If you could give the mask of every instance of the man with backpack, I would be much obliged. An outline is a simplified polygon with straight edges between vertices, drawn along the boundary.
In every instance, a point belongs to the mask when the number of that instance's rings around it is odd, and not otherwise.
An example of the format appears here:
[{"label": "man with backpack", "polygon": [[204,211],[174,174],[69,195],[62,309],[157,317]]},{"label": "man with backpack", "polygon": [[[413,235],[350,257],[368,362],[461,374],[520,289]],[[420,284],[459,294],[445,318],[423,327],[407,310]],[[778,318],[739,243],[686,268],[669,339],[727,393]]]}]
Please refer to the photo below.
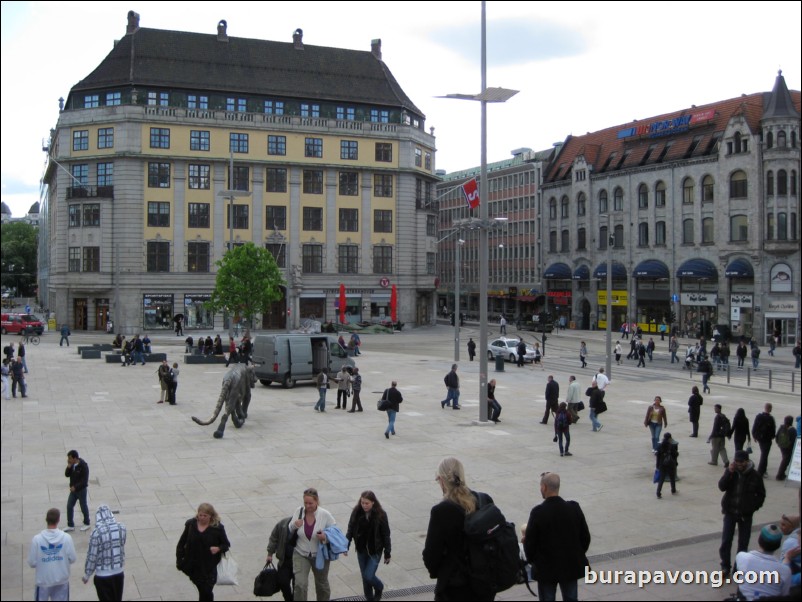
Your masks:
[{"label": "man with backpack", "polygon": [[731,428],[730,421],[722,412],[722,406],[716,403],[714,407],[715,416],[711,433],[708,439],[708,443],[711,443],[711,461],[707,463],[716,467],[719,455],[720,455],[725,466],[729,465],[729,461],[725,445],[726,437],[730,434]]},{"label": "man with backpack", "polygon": [[541,504],[534,507],[531,511],[522,543],[527,560],[532,564],[533,577],[538,583],[538,594],[541,601],[546,602],[555,600],[557,587],[559,584],[563,600],[578,600],[578,580],[584,576],[587,560],[585,555],[589,547],[591,537],[585,517],[578,503],[574,501],[567,501],[560,497],[560,476],[556,473],[545,472],[541,475],[540,492],[544,500]]},{"label": "man with backpack", "polygon": [[764,412],[758,414],[753,422],[752,435],[753,439],[759,444],[760,450],[760,459],[758,464],[757,471],[762,477],[766,478],[768,456],[777,430],[775,420],[771,415],[772,407],[772,403],[766,403],[764,407]]}]

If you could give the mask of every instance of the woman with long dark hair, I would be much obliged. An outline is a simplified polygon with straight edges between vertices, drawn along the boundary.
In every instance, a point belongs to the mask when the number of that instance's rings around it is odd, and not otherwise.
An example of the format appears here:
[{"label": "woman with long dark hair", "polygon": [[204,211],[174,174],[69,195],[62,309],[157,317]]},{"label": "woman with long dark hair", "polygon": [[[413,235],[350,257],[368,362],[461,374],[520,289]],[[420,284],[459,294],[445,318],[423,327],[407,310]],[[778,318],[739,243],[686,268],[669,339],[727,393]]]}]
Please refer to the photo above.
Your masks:
[{"label": "woman with long dark hair", "polygon": [[381,600],[384,585],[376,575],[383,551],[385,564],[389,564],[391,557],[391,544],[390,529],[387,515],[373,491],[367,490],[362,493],[358,502],[353,509],[349,521],[346,536],[350,548],[351,541],[354,540],[366,600],[372,601]]},{"label": "woman with long dark hair", "polygon": [[212,505],[207,503],[201,503],[198,508],[196,516],[186,521],[185,528],[176,548],[177,568],[186,574],[197,588],[199,596],[198,601],[214,601],[213,588],[217,581],[217,567],[223,554],[230,549],[230,544],[219,516]]},{"label": "woman with long dark hair", "polygon": [[751,438],[749,421],[743,408],[739,408],[734,416],[728,436],[733,437],[736,451],[744,450],[744,443],[748,440],[751,447]]}]

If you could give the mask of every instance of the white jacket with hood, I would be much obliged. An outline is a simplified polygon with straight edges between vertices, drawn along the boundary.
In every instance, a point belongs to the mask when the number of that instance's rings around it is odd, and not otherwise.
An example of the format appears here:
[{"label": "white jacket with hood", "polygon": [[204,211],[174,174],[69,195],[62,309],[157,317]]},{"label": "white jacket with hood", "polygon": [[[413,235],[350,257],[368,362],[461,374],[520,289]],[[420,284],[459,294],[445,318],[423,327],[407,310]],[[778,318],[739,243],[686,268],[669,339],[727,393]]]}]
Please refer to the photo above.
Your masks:
[{"label": "white jacket with hood", "polygon": [[66,584],[70,581],[70,566],[77,559],[73,541],[70,535],[57,528],[44,530],[34,537],[31,543],[28,559],[29,566],[36,569],[36,585],[40,587],[49,587]]}]

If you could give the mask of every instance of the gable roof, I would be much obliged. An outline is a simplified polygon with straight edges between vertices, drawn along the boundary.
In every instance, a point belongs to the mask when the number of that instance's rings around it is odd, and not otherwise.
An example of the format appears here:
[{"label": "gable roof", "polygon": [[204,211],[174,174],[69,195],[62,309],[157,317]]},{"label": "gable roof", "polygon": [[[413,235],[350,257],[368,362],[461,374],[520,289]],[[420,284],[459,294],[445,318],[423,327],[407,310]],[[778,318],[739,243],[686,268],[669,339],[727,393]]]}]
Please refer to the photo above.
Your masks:
[{"label": "gable roof", "polygon": [[422,113],[406,95],[384,62],[369,51],[360,51],[302,44],[302,48],[297,48],[296,44],[227,36],[222,42],[217,35],[144,28],[138,28],[132,33],[126,33],[94,71],[75,85],[70,94],[114,87],[139,86],[157,88],[182,88],[194,90],[373,104],[403,108],[422,117]]}]

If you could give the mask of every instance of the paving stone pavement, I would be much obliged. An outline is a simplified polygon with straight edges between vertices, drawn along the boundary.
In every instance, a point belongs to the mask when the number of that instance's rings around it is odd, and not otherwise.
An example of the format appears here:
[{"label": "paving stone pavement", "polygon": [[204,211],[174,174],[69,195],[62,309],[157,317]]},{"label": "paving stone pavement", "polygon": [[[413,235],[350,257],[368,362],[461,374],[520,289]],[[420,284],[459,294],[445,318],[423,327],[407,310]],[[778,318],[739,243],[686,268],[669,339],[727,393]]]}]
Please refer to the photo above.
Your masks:
[{"label": "paving stone pavement", "polygon": [[[593,534],[589,557],[597,570],[717,570],[721,519],[717,481],[724,469],[708,466],[709,446],[704,442],[712,424],[712,404],[721,402],[730,418],[742,406],[751,420],[770,400],[776,417],[799,413],[799,394],[791,392],[792,357],[788,348],[761,362],[762,369],[774,368],[773,391],[763,375],[747,387],[744,374],[734,374],[731,385],[717,374],[704,401],[699,439],[688,438],[687,399],[699,376],[671,366],[663,342],[648,367],[614,366],[602,432],[591,433],[586,411],[571,431],[573,458],[561,458],[552,440],[553,427],[538,424],[543,415],[546,376],[553,373],[564,395],[571,373],[586,387],[604,359],[604,333],[567,331],[549,336],[544,370],[507,364],[503,373],[489,366],[503,410],[500,424],[478,424],[478,361],[468,362],[464,347],[470,335],[478,342],[478,327],[468,324],[461,333],[461,412],[439,408],[444,395],[443,377],[453,362],[453,328],[440,325],[389,335],[363,336],[363,354],[355,359],[363,376],[363,414],[336,410],[336,391],[330,390],[325,414],[313,412],[318,393],[308,384],[290,390],[256,384],[247,422],[240,430],[229,423],[222,441],[211,438],[216,426],[197,426],[190,417],[209,418],[218,396],[224,365],[183,365],[183,340],[168,333],[150,333],[154,352],[167,351],[169,360],[181,363],[176,407],[160,403],[155,364],[127,367],[79,358],[76,345],[109,341],[108,335],[73,333],[70,347],[58,347],[58,333],[45,333],[39,346],[27,346],[29,398],[2,400],[2,573],[1,600],[31,600],[34,592],[34,571],[25,564],[31,537],[43,528],[45,511],[52,506],[65,510],[68,486],[64,473],[67,450],[77,449],[90,466],[90,513],[101,503],[109,504],[127,526],[125,600],[192,600],[198,595],[193,585],[175,569],[174,548],[184,524],[201,502],[211,502],[221,514],[240,568],[240,586],[217,586],[217,600],[253,599],[251,583],[263,564],[271,527],[301,503],[302,491],[311,486],[320,490],[321,502],[344,528],[361,491],[373,489],[389,514],[393,540],[392,562],[379,568],[386,599],[427,600],[433,597],[432,583],[420,557],[431,508],[441,496],[433,475],[441,458],[454,454],[464,462],[470,487],[490,493],[511,521],[521,525],[539,499],[539,473],[560,472],[563,497],[580,501]],[[642,416],[655,393],[661,395],[668,410],[669,430],[680,443],[679,494],[657,500],[651,478],[655,466]],[[660,600],[664,599],[721,600],[734,590],[733,585],[605,585],[580,583],[581,599]],[[756,524],[778,521],[781,514],[798,512],[798,485],[766,479],[767,501],[755,517]],[[331,565],[332,597],[361,599],[361,579],[354,554]],[[386,414],[375,411],[375,401],[393,378],[404,396],[395,437],[385,440]],[[94,588],[80,582],[89,533],[74,532],[78,561],[72,570],[71,593],[73,600],[96,600]],[[504,601],[532,598],[522,585],[497,596]],[[588,369],[578,368],[579,340],[589,343]],[[768,471],[776,471],[780,455],[773,448]],[[3,346],[17,337],[2,337]]]}]

